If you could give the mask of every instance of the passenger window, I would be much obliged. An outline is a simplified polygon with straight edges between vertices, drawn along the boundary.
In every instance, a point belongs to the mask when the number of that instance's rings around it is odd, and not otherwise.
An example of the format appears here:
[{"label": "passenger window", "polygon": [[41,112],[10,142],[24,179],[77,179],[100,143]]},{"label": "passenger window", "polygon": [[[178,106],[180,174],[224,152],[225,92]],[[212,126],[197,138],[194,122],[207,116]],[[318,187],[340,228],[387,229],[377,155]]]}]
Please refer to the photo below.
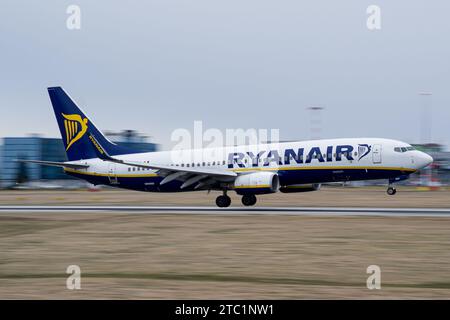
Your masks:
[{"label": "passenger window", "polygon": [[189,167],[190,165],[191,164],[186,164],[186,167]]},{"label": "passenger window", "polygon": [[204,161],[202,164],[202,166],[205,166],[206,165]]},{"label": "passenger window", "polygon": [[212,165],[214,166],[215,165],[215,161],[213,161]]},{"label": "passenger window", "polygon": [[225,159],[223,162],[223,165],[227,164],[226,163]]}]

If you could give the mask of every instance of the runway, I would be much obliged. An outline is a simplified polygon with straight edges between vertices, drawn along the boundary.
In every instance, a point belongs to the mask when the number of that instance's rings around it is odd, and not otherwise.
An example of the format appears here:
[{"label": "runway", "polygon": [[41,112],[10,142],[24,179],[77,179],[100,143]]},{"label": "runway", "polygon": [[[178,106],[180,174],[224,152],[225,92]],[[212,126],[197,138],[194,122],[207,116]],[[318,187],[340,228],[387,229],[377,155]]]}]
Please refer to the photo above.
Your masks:
[{"label": "runway", "polygon": [[200,206],[185,207],[167,206],[0,206],[0,212],[16,212],[29,213],[52,212],[101,212],[118,213],[151,214],[216,215],[296,215],[300,216],[304,215],[325,216],[356,216],[417,217],[450,217],[450,208],[445,209],[425,208],[374,208],[352,207],[235,207],[223,208]]}]

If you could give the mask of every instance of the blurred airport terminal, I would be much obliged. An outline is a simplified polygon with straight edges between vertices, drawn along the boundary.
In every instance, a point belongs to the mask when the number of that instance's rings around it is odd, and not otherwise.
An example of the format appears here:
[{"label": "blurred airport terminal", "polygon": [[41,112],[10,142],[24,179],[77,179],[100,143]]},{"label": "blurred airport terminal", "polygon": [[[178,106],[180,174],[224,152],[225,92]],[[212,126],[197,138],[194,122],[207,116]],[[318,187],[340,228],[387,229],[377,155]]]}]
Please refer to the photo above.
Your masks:
[{"label": "blurred airport terminal", "polygon": [[[28,189],[73,188],[81,188],[89,186],[86,182],[75,179],[65,174],[61,168],[44,166],[34,164],[17,162],[17,159],[52,161],[68,161],[61,138],[45,138],[38,135],[30,135],[26,137],[4,137],[0,146],[0,188],[4,189],[11,188]],[[416,148],[429,154],[435,159],[434,163],[419,173],[411,175],[411,179],[399,183],[431,189],[437,189],[442,186],[450,186],[450,152],[445,150],[443,145],[432,143],[425,144],[413,144]],[[125,130],[120,132],[114,132],[110,131],[105,133],[110,140],[118,144],[145,152],[159,151],[159,145],[148,141],[149,137],[132,130]],[[357,181],[349,184],[355,186],[361,186],[377,184],[385,184],[385,181]]]},{"label": "blurred airport terminal", "polygon": [[[4,137],[0,146],[0,188],[11,188],[15,187],[20,188],[34,189],[47,188],[72,188],[87,187],[86,182],[80,181],[65,174],[62,168],[36,165],[36,164],[18,162],[17,159],[52,161],[67,161],[67,159],[62,140],[59,138],[45,138],[38,135],[32,135],[25,137]],[[120,145],[132,148],[144,152],[158,151],[158,145],[148,141],[149,137],[132,130],[125,130],[120,132],[105,132],[106,136],[112,141]]]},{"label": "blurred airport terminal", "polygon": [[429,154],[434,158],[434,162],[424,170],[418,174],[413,174],[411,179],[409,180],[409,184],[418,185],[433,188],[437,188],[441,186],[446,186],[450,185],[450,152],[446,151],[444,146],[439,144],[431,143],[425,144],[417,144],[413,146],[417,149]]}]

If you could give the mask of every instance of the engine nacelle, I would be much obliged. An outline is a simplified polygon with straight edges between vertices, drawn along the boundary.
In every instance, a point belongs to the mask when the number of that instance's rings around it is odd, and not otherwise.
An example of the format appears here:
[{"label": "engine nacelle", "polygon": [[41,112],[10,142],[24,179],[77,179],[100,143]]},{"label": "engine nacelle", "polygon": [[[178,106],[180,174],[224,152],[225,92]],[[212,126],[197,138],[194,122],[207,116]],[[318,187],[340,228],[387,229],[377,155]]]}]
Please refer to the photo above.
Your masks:
[{"label": "engine nacelle", "polygon": [[235,179],[234,184],[235,191],[239,194],[261,194],[274,193],[278,191],[280,187],[279,178],[277,174],[272,172],[257,172],[253,173],[245,174],[239,176]]},{"label": "engine nacelle", "polygon": [[315,191],[319,190],[321,185],[319,184],[301,184],[299,185],[291,185],[280,187],[279,191],[283,193],[291,193],[308,192]]}]

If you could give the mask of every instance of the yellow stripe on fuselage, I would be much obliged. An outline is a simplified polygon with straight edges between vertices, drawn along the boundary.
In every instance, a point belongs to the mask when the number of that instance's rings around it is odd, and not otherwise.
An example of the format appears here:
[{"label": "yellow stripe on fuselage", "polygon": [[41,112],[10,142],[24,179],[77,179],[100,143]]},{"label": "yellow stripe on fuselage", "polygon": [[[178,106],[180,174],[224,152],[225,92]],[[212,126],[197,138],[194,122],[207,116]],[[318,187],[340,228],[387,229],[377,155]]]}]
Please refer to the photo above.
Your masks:
[{"label": "yellow stripe on fuselage", "polygon": [[279,167],[264,167],[246,168],[242,168],[232,169],[231,171],[237,172],[254,171],[275,171],[298,170],[383,170],[398,171],[402,171],[415,172],[415,169],[399,167],[369,167],[347,166],[297,166],[293,167],[287,166],[281,166]]},{"label": "yellow stripe on fuselage", "polygon": [[252,189],[255,188],[271,188],[271,185],[245,185],[241,186],[234,186],[235,189],[252,188]]}]

